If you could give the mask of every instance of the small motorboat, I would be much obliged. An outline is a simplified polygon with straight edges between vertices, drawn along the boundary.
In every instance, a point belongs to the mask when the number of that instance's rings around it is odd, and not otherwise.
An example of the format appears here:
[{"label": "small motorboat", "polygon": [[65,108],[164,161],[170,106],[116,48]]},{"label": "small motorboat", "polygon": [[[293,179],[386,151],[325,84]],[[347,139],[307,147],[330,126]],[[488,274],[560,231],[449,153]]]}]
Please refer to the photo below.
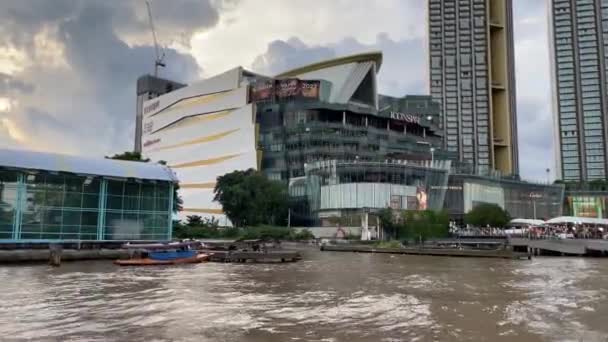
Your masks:
[{"label": "small motorboat", "polygon": [[209,260],[209,254],[198,253],[198,251],[192,248],[192,243],[170,243],[166,244],[124,244],[122,248],[133,249],[133,258],[122,260],[115,260],[114,263],[121,266],[142,266],[165,265],[169,265],[193,263],[199,263]]}]

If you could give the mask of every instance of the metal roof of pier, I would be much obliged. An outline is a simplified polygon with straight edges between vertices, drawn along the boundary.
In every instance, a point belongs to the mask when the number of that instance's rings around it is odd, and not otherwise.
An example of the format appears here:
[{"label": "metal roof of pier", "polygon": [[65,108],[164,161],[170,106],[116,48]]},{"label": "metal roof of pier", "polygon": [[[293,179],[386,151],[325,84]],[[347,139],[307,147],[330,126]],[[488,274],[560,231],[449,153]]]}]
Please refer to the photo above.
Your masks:
[{"label": "metal roof of pier", "polygon": [[39,170],[61,172],[68,172],[78,174],[124,178],[131,178],[177,182],[177,178],[170,168],[163,165],[151,162],[148,163],[140,162],[116,160],[101,158],[92,158],[79,156],[23,150],[0,149],[0,167],[5,167],[34,170]]}]

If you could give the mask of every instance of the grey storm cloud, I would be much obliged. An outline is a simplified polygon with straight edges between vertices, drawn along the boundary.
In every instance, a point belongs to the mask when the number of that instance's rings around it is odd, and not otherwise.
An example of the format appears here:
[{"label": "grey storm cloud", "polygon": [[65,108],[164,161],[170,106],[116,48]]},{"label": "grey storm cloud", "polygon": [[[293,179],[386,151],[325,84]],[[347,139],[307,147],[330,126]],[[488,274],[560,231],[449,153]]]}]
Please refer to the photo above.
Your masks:
[{"label": "grey storm cloud", "polygon": [[34,85],[15,78],[5,73],[0,73],[0,95],[6,95],[12,91],[16,91],[22,93],[30,93],[34,91],[35,87]]},{"label": "grey storm cloud", "polygon": [[[132,121],[133,116],[128,114],[133,109],[135,80],[140,76],[151,71],[153,64],[154,49],[150,46],[140,46],[130,47],[116,35],[112,32],[112,10],[92,4],[83,8],[78,17],[62,22],[59,28],[59,36],[65,47],[65,55],[71,67],[78,71],[79,75],[89,81],[91,87],[95,88],[102,98],[113,100],[106,102],[108,113],[115,115],[125,121]],[[188,80],[195,78],[199,72],[197,62],[189,55],[181,54],[172,49],[166,49],[167,69],[162,70],[163,75],[173,79]]]},{"label": "grey storm cloud", "polygon": [[383,52],[383,62],[379,76],[380,84],[380,91],[390,95],[421,94],[427,93],[426,84],[426,69],[421,67],[425,62],[424,43],[422,39],[414,39],[392,40],[386,33],[379,33],[372,44],[365,44],[352,37],[348,37],[334,43],[323,46],[306,44],[296,37],[285,40],[276,40],[268,44],[267,50],[255,58],[251,65],[254,70],[261,73],[272,75],[300,66],[335,57],[378,50]]},{"label": "grey storm cloud", "polygon": [[[114,31],[120,34],[149,34],[149,26],[146,6],[144,0],[110,0],[100,1],[78,0],[32,0],[26,1],[8,0],[0,3],[0,31],[3,35],[0,40],[7,44],[23,47],[31,47],[35,35],[47,25],[80,17],[84,9],[93,7],[99,10],[105,10]],[[151,0],[156,27],[163,29],[159,36],[184,43],[188,43],[191,35],[198,30],[215,26],[219,19],[218,9],[234,6],[235,0],[223,1],[201,0],[175,0],[169,1]]]},{"label": "grey storm cloud", "polygon": [[[0,74],[0,95],[7,94],[20,105],[9,109],[9,113],[0,113],[0,131],[13,132],[13,136],[40,141],[50,141],[47,148],[72,152],[101,154],[132,148],[135,102],[135,85],[137,77],[153,71],[154,54],[145,1],[117,1],[54,0],[8,1],[0,3],[0,47],[9,48],[24,52],[30,60],[25,69],[12,75]],[[159,39],[164,46],[174,41],[186,45],[193,33],[216,26],[224,2],[208,0],[184,0],[162,1],[151,1]],[[198,78],[201,71],[195,59],[189,54],[166,47],[165,51],[167,68],[161,70],[161,76],[179,81],[188,82]],[[61,47],[61,52],[67,68],[60,69],[46,64],[43,48],[36,44],[36,36],[42,33]],[[21,141],[9,145],[30,148]],[[54,139],[63,134],[64,139]],[[62,91],[61,98],[56,95]],[[82,151],[89,148],[93,151]]]}]

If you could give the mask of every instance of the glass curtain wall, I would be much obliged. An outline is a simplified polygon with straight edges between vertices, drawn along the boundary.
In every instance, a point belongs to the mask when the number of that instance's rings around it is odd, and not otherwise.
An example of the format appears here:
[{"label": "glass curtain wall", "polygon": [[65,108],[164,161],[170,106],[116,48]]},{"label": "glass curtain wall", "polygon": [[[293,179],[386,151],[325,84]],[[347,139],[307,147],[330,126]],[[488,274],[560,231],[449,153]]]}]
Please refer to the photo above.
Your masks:
[{"label": "glass curtain wall", "polygon": [[375,210],[389,207],[400,210],[440,210],[443,204],[448,177],[448,168],[441,168],[438,161],[434,168],[414,164],[396,163],[353,162],[327,161],[314,163],[307,168],[306,181],[307,209],[312,221],[318,217],[320,211],[331,210]]},{"label": "glass curtain wall", "polygon": [[41,172],[37,173],[24,173],[17,171],[0,171],[0,240],[165,240],[170,239],[170,226],[172,211],[172,185],[167,182],[156,182],[128,180],[107,180],[100,177],[92,177]]},{"label": "glass curtain wall", "polygon": [[126,240],[130,239],[159,240],[167,237],[168,220],[172,219],[168,213],[171,193],[168,184],[158,183],[140,183],[110,180],[107,183],[107,197],[105,211],[105,219],[104,240]]},{"label": "glass curtain wall", "polygon": [[24,175],[25,195],[22,201],[23,206],[21,213],[20,238],[26,240],[44,239],[55,240],[71,240],[75,239],[88,240],[95,240],[97,236],[97,226],[100,180],[83,177],[58,175],[41,173]]},{"label": "glass curtain wall", "polygon": [[562,205],[564,193],[564,187],[559,185],[546,185],[540,184],[462,175],[454,175],[450,177],[445,198],[444,206],[449,212],[452,219],[461,222],[465,214],[476,206],[482,203],[496,204],[507,211],[512,218],[539,219],[548,219],[562,215]]},{"label": "glass curtain wall", "polygon": [[15,172],[8,172],[0,171],[0,239],[12,239],[13,235],[13,228],[17,203],[17,190],[18,174]]}]

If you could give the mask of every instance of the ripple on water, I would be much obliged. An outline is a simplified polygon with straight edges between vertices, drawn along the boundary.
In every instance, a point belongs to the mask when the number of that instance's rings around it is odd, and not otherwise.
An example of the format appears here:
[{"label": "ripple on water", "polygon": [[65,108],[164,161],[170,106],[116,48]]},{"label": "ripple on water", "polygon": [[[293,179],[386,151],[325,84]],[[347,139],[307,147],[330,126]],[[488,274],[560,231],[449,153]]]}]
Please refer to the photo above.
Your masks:
[{"label": "ripple on water", "polygon": [[585,259],[542,259],[514,272],[518,277],[506,283],[517,291],[527,293],[527,299],[510,303],[505,310],[505,321],[500,322],[524,325],[533,331],[543,335],[550,335],[552,339],[565,341],[580,340],[582,333],[586,331],[588,337],[597,335],[606,338],[607,334],[590,331],[581,313],[596,311],[592,306],[605,301],[606,297],[601,288],[593,289],[586,288],[582,285],[589,277],[593,277],[598,274],[596,270],[591,269],[592,265],[584,260]]},{"label": "ripple on water", "polygon": [[[58,269],[41,266],[0,268],[3,290],[0,295],[0,334],[18,339],[147,341],[287,341],[291,340],[386,341],[466,340],[473,336],[488,340],[494,339],[528,341],[522,335],[554,340],[580,339],[593,341],[607,332],[601,317],[607,317],[608,267],[587,262],[536,259],[533,263],[429,258],[386,258],[380,255],[320,254],[312,255],[314,261],[281,265],[246,265],[206,264],[187,267],[137,269],[114,268],[106,263],[67,264]],[[479,322],[484,328],[471,325],[470,321]],[[598,323],[593,323],[591,318],[599,316]]]}]

